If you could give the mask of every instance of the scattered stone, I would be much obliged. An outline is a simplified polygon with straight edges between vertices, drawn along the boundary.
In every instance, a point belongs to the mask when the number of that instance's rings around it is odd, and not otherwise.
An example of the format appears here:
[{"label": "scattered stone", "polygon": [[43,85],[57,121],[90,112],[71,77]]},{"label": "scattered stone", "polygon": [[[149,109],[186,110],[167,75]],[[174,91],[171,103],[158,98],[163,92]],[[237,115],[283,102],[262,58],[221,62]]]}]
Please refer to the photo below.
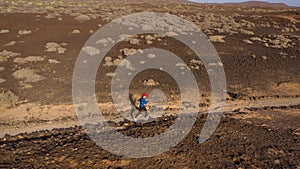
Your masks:
[{"label": "scattered stone", "polygon": [[146,80],[142,83],[146,86],[155,86],[159,84],[160,83],[156,82],[152,79],[147,79],[149,80]]},{"label": "scattered stone", "polygon": [[0,54],[0,64],[2,62],[6,62],[8,60],[5,56],[1,56]]},{"label": "scattered stone", "polygon": [[4,56],[6,59],[17,57],[21,55],[20,53],[14,52],[3,50],[4,51],[0,52],[0,59],[1,57],[0,61],[1,59],[2,61]]},{"label": "scattered stone", "polygon": [[66,48],[61,47],[57,48],[58,55],[59,54],[64,54],[66,50]]},{"label": "scattered stone", "polygon": [[269,47],[269,44],[268,43],[264,43],[264,46]]},{"label": "scattered stone", "polygon": [[47,61],[51,64],[58,64],[62,62],[59,61],[54,59],[50,59]]},{"label": "scattered stone", "polygon": [[25,58],[15,58],[14,61],[15,63],[22,64],[30,62],[39,62],[44,61],[44,57],[38,56],[29,56]]},{"label": "scattered stone", "polygon": [[46,44],[46,48],[57,48],[61,46],[57,43],[53,42],[50,42]]},{"label": "scattered stone", "polygon": [[151,53],[146,56],[151,59],[152,59],[156,57],[156,55]]},{"label": "scattered stone", "polygon": [[130,48],[131,49],[127,48],[125,48],[121,50],[122,54],[125,56],[133,55],[138,51],[136,49]]},{"label": "scattered stone", "polygon": [[190,63],[201,65],[203,64],[201,60],[192,59],[191,61],[190,59]]},{"label": "scattered stone", "polygon": [[79,34],[80,32],[80,30],[74,30],[70,33],[73,34]]},{"label": "scattered stone", "polygon": [[191,65],[190,68],[193,69],[199,70],[200,68],[200,66],[196,65]]},{"label": "scattered stone", "polygon": [[168,32],[166,33],[165,34],[165,35],[171,37],[177,36],[179,35],[175,32]]},{"label": "scattered stone", "polygon": [[91,56],[94,56],[100,54],[100,50],[99,50],[96,48],[89,46],[88,47],[84,47],[82,50]]},{"label": "scattered stone", "polygon": [[111,77],[112,77],[116,74],[114,73],[107,73],[106,76]]},{"label": "scattered stone", "polygon": [[240,32],[244,34],[250,35],[254,35],[254,32],[248,30],[242,29],[240,29]]},{"label": "scattered stone", "polygon": [[280,163],[280,159],[279,161],[278,159],[273,162],[277,165],[281,164]]},{"label": "scattered stone", "polygon": [[255,26],[255,24],[249,21],[244,20],[244,19],[237,21],[233,18],[236,16],[233,16],[219,15],[211,13],[208,13],[204,14],[197,14],[189,16],[186,16],[185,20],[186,19],[195,22],[204,32],[208,34],[221,33],[236,34],[242,31],[244,33],[251,33],[249,32],[245,32],[244,28],[249,29],[253,29]]},{"label": "scattered stone", "polygon": [[77,20],[81,22],[90,20],[90,17],[86,15],[82,14],[80,15],[76,17],[75,16],[75,20]]},{"label": "scattered stone", "polygon": [[268,23],[263,23],[259,25],[260,27],[269,28],[271,27],[271,24],[267,22]]},{"label": "scattered stone", "polygon": [[209,36],[210,41],[213,42],[225,43],[225,39],[224,41],[225,36],[216,35],[214,36]]},{"label": "scattered stone", "polygon": [[35,70],[30,69],[26,68],[21,69],[16,71],[12,74],[15,79],[24,80],[25,83],[32,83],[40,81],[44,79],[45,78],[38,74],[37,74]]},{"label": "scattered stone", "polygon": [[140,42],[140,40],[136,38],[131,39],[129,42],[131,43],[129,44],[138,45]]},{"label": "scattered stone", "polygon": [[251,37],[250,39],[253,41],[262,41],[262,39],[258,37]]},{"label": "scattered stone", "polygon": [[[292,40],[287,38],[282,35],[273,35],[275,36],[271,36],[272,39],[267,39],[267,40],[270,44],[270,47],[277,48],[285,48],[294,47],[295,43],[294,44]],[[276,39],[272,40],[274,38]]]},{"label": "scattered stone", "polygon": [[150,45],[154,42],[150,40],[146,40],[146,44],[149,45]]},{"label": "scattered stone", "polygon": [[103,39],[96,41],[96,45],[97,44],[105,45],[105,46],[110,42],[106,39]]},{"label": "scattered stone", "polygon": [[144,50],[140,49],[138,49],[137,52],[140,52],[138,53],[143,54],[144,52]]},{"label": "scattered stone", "polygon": [[191,60],[190,61],[189,67],[192,69],[200,70],[198,69],[200,69],[200,65],[204,65],[203,64],[201,60],[193,59]]},{"label": "scattered stone", "polygon": [[267,60],[267,56],[262,56],[262,59]]},{"label": "scattered stone", "polygon": [[285,48],[294,47],[296,44],[290,39],[289,39],[282,35],[269,35],[269,36],[262,39],[262,38],[257,37],[253,37],[249,38],[253,41],[256,41],[261,42],[264,46],[274,48]]},{"label": "scattered stone", "polygon": [[294,24],[288,23],[285,28],[280,31],[285,32],[290,32],[288,33],[296,32],[300,30],[300,28],[297,27],[296,24]]},{"label": "scattered stone", "polygon": [[115,59],[113,62],[113,65],[118,66],[121,62],[123,60],[119,59]]},{"label": "scattered stone", "polygon": [[298,57],[294,55],[295,56],[290,56],[291,59]]},{"label": "scattered stone", "polygon": [[27,35],[32,33],[32,31],[30,30],[21,30],[17,33],[20,35]]},{"label": "scattered stone", "polygon": [[[191,24],[188,24],[188,21],[182,20],[175,18],[168,14],[158,14],[154,12],[145,12],[143,13],[138,15],[134,15],[124,18],[116,19],[115,22],[118,23],[132,27],[133,29],[137,28],[145,31],[166,30],[168,31],[173,30],[177,32],[181,33],[189,31],[194,31],[198,30],[197,25],[191,26]],[[153,17],[155,17],[155,20],[153,20]]]},{"label": "scattered stone", "polygon": [[292,29],[285,27],[287,28],[285,28],[280,31],[285,32],[293,32],[293,30],[290,30]]},{"label": "scattered stone", "polygon": [[118,36],[119,40],[118,39],[119,43],[121,41],[130,41],[131,39],[138,38],[138,36],[137,35],[133,35],[123,34]]},{"label": "scattered stone", "polygon": [[108,56],[107,56],[104,58],[105,62],[111,62],[112,61],[112,57]]},{"label": "scattered stone", "polygon": [[178,67],[185,67],[187,65],[183,63],[176,63],[175,66]]},{"label": "scattered stone", "polygon": [[145,38],[145,40],[151,40],[149,41],[156,40],[154,39],[156,38],[151,35],[147,35],[143,38]]},{"label": "scattered stone", "polygon": [[7,29],[1,29],[0,32],[0,34],[3,34],[11,32]]},{"label": "scattered stone", "polygon": [[0,67],[0,72],[5,70],[5,68],[4,67]]},{"label": "scattered stone", "polygon": [[47,19],[53,19],[58,17],[61,16],[59,13],[48,13],[47,16],[44,17]]},{"label": "scattered stone", "polygon": [[126,59],[122,59],[124,60],[119,60],[121,61],[119,66],[124,67],[127,69],[132,70],[132,71],[135,70],[132,66],[131,62]]},{"label": "scattered stone", "polygon": [[286,53],[281,51],[281,52],[278,54],[284,58],[285,58],[289,55]]},{"label": "scattered stone", "polygon": [[12,46],[16,44],[16,41],[12,41],[8,43],[3,46]]},{"label": "scattered stone", "polygon": [[48,43],[47,43],[45,47],[46,47],[46,51],[49,52],[58,52],[59,54],[63,54],[66,50],[67,49],[60,46],[66,46],[66,43],[59,44],[54,42],[50,42]]},{"label": "scattered stone", "polygon": [[253,44],[253,42],[249,40],[244,40],[242,41],[248,44]]},{"label": "scattered stone", "polygon": [[115,43],[115,41],[111,38],[107,38],[105,39],[101,39],[96,42],[96,44],[100,44],[106,46],[107,46],[108,43]]},{"label": "scattered stone", "polygon": [[0,84],[6,82],[6,80],[1,78],[0,76]]},{"label": "scattered stone", "polygon": [[49,52],[56,52],[57,50],[57,48],[49,47],[51,48],[47,48],[46,51]]}]

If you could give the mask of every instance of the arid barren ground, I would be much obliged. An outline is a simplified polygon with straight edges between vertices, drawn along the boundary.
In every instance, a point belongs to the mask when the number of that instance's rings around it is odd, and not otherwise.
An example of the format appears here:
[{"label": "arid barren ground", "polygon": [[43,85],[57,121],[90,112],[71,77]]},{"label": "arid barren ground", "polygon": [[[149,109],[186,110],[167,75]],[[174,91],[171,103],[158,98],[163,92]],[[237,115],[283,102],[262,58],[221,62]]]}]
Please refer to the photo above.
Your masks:
[{"label": "arid barren ground", "polygon": [[[288,7],[273,8],[269,7],[253,7],[210,5],[182,2],[158,1],[160,2],[88,1],[8,1],[0,0],[0,92],[0,168],[204,168],[300,168],[300,65],[300,9]],[[194,57],[194,53],[170,37],[159,37],[153,34],[131,37],[120,43],[107,53],[107,56],[99,68],[96,80],[96,93],[99,104],[113,127],[123,134],[134,137],[149,137],[162,132],[172,124],[175,118],[173,111],[179,110],[178,99],[178,87],[169,75],[157,70],[142,71],[131,83],[130,90],[135,96],[156,89],[164,91],[168,98],[165,117],[158,118],[152,123],[140,124],[125,120],[115,111],[110,92],[111,77],[121,59],[141,49],[156,47],[166,49],[181,57],[194,73],[199,85],[201,98],[199,114],[195,126],[185,139],[169,151],[157,156],[140,159],[131,159],[117,156],[97,146],[84,132],[76,116],[72,100],[72,76],[75,63],[81,49],[90,36],[101,27],[113,19],[141,11],[167,12],[178,16],[194,23],[210,38],[223,62],[216,65],[224,68],[226,76],[228,93],[223,117],[218,128],[207,142],[198,145],[198,136],[205,121],[207,109],[210,104],[210,83],[203,63]]]}]

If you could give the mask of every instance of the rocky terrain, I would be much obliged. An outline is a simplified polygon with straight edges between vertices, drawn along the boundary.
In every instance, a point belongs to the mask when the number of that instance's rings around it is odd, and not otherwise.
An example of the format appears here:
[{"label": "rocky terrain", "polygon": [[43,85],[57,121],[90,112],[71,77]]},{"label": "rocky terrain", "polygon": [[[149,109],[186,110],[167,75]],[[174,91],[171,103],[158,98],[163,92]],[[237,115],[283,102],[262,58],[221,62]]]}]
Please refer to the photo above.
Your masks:
[{"label": "rocky terrain", "polygon": [[288,8],[289,6],[284,3],[273,3],[261,1],[245,1],[247,2],[233,3],[223,3],[223,5],[237,6],[248,7],[266,7],[281,8]]},{"label": "rocky terrain", "polygon": [[[257,7],[190,3],[185,1],[138,2],[130,1],[93,1],[62,0],[44,1],[24,1],[20,0],[10,1],[0,0],[0,137],[0,168],[149,168],[300,168],[299,121],[300,73],[300,9],[289,7]],[[173,38],[175,32],[170,32],[169,37],[155,34],[146,34],[121,37],[121,41],[109,51],[99,67],[96,79],[96,95],[99,105],[110,124],[123,134],[134,137],[145,137],[162,132],[172,124],[176,115],[175,111],[180,110],[178,86],[170,75],[158,70],[147,70],[137,75],[130,85],[130,93],[137,97],[144,92],[148,93],[154,89],[159,89],[167,95],[168,103],[165,108],[166,114],[150,123],[140,124],[122,118],[112,103],[110,90],[111,80],[118,65],[127,57],[150,47],[162,48],[179,56],[189,67],[194,74],[200,89],[201,102],[197,122],[192,131],[179,145],[160,155],[141,159],[130,159],[114,155],[99,147],[85,134],[77,118],[72,101],[72,77],[76,60],[84,44],[93,33],[114,19],[144,10],[156,12],[168,12],[194,23],[204,32],[215,47],[222,61],[213,65],[224,67],[227,83],[227,95],[224,115],[218,128],[207,142],[199,145],[197,138],[205,121],[207,109],[210,104],[210,83],[206,69],[202,61],[196,58],[194,52]],[[113,40],[108,38],[97,41],[100,45]],[[84,47],[84,50],[93,55],[98,51]],[[122,65],[131,70],[130,62]],[[157,56],[149,54],[147,58],[156,59]],[[149,30],[156,26],[149,24]],[[179,63],[176,67],[183,67]]]}]

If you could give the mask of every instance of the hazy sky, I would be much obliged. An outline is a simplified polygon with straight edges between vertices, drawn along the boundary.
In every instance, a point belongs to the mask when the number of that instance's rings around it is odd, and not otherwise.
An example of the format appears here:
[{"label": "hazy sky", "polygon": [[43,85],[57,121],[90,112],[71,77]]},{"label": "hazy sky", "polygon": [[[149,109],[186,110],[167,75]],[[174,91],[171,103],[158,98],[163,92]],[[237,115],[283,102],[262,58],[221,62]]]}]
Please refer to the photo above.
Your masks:
[{"label": "hazy sky", "polygon": [[[284,3],[291,6],[300,6],[300,0],[258,0],[261,1],[273,2],[278,3]],[[189,1],[202,2],[217,3],[232,2],[243,2],[248,0],[191,0]]]}]

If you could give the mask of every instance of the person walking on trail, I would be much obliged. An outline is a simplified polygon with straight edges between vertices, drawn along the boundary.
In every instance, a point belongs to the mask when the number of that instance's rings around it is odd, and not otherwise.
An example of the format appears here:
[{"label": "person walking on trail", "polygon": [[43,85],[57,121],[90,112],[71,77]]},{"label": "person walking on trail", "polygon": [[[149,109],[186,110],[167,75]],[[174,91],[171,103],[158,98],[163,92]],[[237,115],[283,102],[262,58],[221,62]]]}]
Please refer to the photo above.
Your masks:
[{"label": "person walking on trail", "polygon": [[147,110],[145,106],[148,102],[146,99],[148,95],[145,93],[144,93],[138,101],[139,101],[139,105],[138,109],[139,111],[134,118],[135,121],[137,121],[136,117],[137,118],[142,112],[146,112],[145,113],[144,117],[148,120],[149,118]]}]

